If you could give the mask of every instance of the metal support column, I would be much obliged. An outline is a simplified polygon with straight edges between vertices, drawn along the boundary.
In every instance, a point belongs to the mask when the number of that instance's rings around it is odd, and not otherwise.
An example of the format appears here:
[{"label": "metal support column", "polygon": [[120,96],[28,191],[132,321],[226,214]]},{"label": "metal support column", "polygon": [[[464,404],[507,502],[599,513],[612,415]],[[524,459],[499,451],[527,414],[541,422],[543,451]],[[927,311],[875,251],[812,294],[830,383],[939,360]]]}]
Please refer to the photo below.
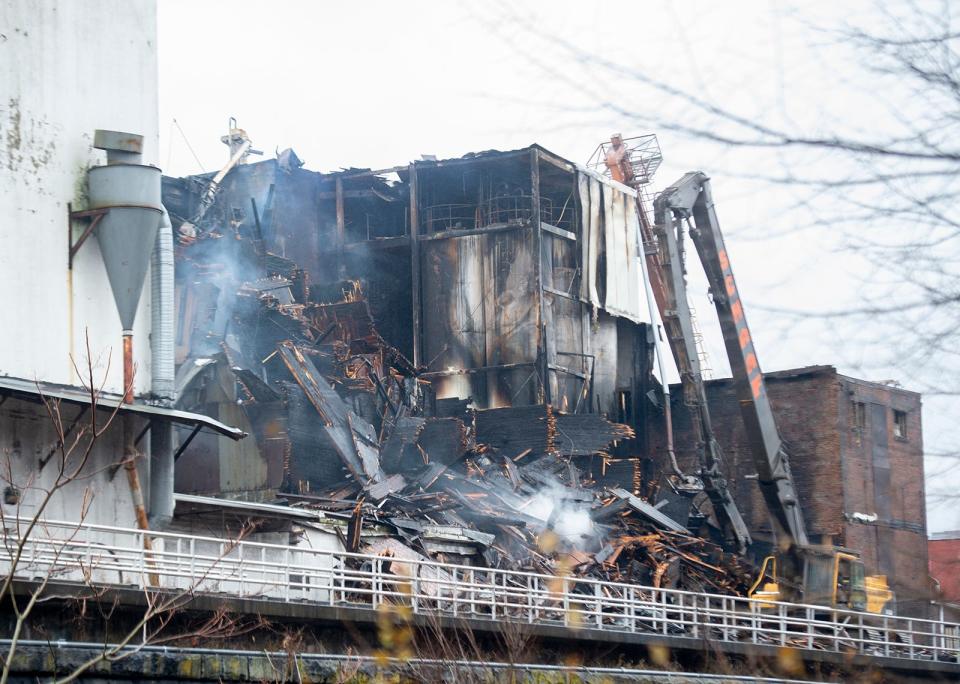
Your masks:
[{"label": "metal support column", "polygon": [[540,197],[540,181],[539,150],[534,146],[530,151],[531,197],[531,221],[533,229],[533,252],[536,256],[534,261],[535,275],[535,297],[537,336],[537,367],[540,378],[540,384],[538,390],[538,400],[542,403],[550,403],[549,361],[547,353],[544,308],[542,236]]},{"label": "metal support column", "polygon": [[410,247],[411,269],[412,311],[412,346],[413,364],[416,369],[422,365],[421,292],[421,281],[419,235],[418,184],[416,164],[411,163],[409,167],[410,209]]}]

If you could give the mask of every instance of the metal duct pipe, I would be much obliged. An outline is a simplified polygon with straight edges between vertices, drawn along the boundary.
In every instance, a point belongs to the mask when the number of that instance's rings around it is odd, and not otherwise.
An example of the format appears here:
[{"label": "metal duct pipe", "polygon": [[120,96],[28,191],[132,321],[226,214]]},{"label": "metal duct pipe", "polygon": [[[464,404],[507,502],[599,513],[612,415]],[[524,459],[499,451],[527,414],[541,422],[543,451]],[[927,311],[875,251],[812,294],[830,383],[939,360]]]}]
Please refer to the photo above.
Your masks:
[{"label": "metal duct pipe", "polygon": [[[151,393],[162,406],[173,406],[176,399],[175,383],[174,278],[174,251],[172,225],[168,214],[164,207],[151,259]],[[150,515],[153,526],[164,526],[172,519],[174,510],[174,461],[173,426],[168,422],[157,421],[150,429]]]},{"label": "metal duct pipe", "polygon": [[174,334],[174,251],[172,225],[168,214],[164,207],[161,215],[159,228],[151,258],[151,361],[152,365],[151,390],[154,398],[165,406],[172,406],[176,400],[175,383]]}]

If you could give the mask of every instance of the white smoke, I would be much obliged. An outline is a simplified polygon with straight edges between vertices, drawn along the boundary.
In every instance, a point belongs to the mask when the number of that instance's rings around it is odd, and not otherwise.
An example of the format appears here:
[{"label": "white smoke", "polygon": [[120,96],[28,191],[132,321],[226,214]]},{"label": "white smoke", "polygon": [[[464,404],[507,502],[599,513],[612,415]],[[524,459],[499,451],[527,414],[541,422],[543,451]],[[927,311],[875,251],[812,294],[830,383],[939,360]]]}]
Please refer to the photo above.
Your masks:
[{"label": "white smoke", "polygon": [[594,523],[591,517],[588,504],[569,499],[567,490],[561,486],[545,487],[530,498],[524,508],[525,513],[541,521],[546,529],[550,529],[569,545],[580,548],[584,545],[584,537],[590,535],[594,530]]}]

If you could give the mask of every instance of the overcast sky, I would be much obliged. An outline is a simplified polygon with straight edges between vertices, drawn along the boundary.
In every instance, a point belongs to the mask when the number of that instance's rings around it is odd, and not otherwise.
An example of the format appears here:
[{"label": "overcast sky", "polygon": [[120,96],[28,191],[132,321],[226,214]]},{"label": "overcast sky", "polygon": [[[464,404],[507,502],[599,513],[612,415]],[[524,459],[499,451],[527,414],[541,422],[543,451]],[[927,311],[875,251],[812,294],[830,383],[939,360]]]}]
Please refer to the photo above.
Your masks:
[{"label": "overcast sky", "polygon": [[[821,128],[876,129],[916,104],[904,97],[887,108],[876,109],[877,75],[866,78],[854,55],[829,34],[845,24],[868,25],[883,20],[873,2],[803,2],[800,9],[784,2],[529,2],[356,2],[160,0],[161,166],[171,176],[216,170],[227,160],[226,147],[219,142],[232,115],[267,156],[291,146],[311,170],[329,171],[344,167],[391,167],[429,154],[451,157],[479,150],[520,148],[535,142],[571,160],[585,163],[599,142],[618,131],[630,136],[649,132],[602,101],[629,109],[659,107],[629,76],[574,63],[565,44],[611,60],[738,111]],[[783,162],[775,151],[759,154],[711,146],[660,130],[664,162],[653,184],[661,189],[690,169],[703,169],[712,176],[717,207],[742,293],[764,370],[833,363],[842,372],[872,380],[898,379],[907,389],[923,390],[931,381],[922,371],[896,363],[901,340],[884,338],[886,330],[853,330],[836,322],[798,320],[767,311],[767,307],[834,310],[856,303],[872,273],[823,233],[804,230],[811,208],[796,209],[796,192],[750,181],[756,173],[775,175]],[[949,449],[960,434],[953,428],[956,400],[928,398],[923,409],[928,450]],[[726,374],[723,347],[702,280],[694,277],[695,303],[717,375]],[[953,493],[960,478],[955,459],[928,459],[928,493]],[[928,496],[928,523],[931,531],[960,528],[958,508]]]}]

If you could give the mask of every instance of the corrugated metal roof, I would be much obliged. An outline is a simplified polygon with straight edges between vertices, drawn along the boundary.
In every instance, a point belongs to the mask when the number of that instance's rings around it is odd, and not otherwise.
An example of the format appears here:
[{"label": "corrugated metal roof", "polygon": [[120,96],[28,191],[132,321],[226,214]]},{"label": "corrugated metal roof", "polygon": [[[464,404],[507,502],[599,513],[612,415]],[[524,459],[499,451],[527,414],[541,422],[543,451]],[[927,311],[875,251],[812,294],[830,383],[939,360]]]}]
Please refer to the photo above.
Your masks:
[{"label": "corrugated metal roof", "polygon": [[325,518],[324,513],[320,511],[266,503],[245,501],[195,495],[176,493],[173,499],[184,509],[179,513],[196,512],[206,509],[216,509],[233,510],[246,513],[257,513],[274,517],[292,518],[310,520],[316,522]]},{"label": "corrugated metal roof", "polygon": [[[141,403],[123,404],[119,395],[101,393],[97,398],[97,408],[110,411],[117,409],[119,414],[133,414],[148,419],[156,419],[188,426],[206,428],[221,435],[237,440],[244,438],[248,434],[238,428],[229,426],[205,415]],[[91,405],[91,394],[82,388],[72,386],[58,385],[10,377],[0,377],[0,396],[9,396],[38,403],[47,398],[78,405]]]}]

